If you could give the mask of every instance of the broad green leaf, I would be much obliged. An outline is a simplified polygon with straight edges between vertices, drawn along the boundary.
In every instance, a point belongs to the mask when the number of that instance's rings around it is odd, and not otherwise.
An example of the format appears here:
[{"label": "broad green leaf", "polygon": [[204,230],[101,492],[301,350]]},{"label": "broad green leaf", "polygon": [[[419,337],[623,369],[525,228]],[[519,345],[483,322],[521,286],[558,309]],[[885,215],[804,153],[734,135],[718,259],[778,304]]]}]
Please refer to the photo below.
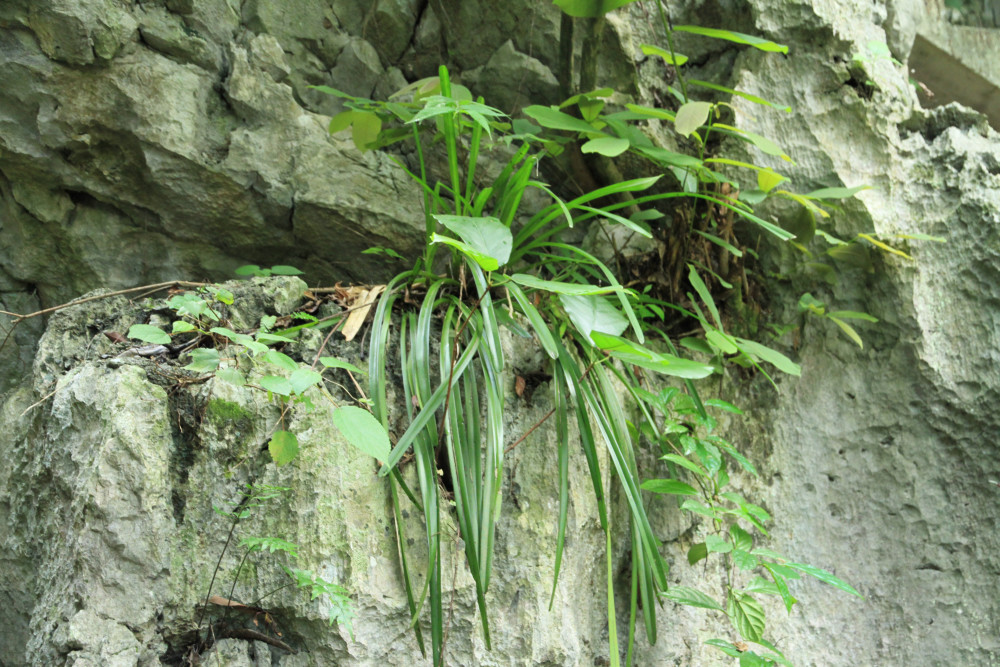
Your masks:
[{"label": "broad green leaf", "polygon": [[627,363],[668,375],[690,379],[699,379],[711,375],[716,369],[712,366],[703,364],[672,355],[658,353],[626,339],[598,331],[592,331],[590,337],[593,343],[613,356]]},{"label": "broad green leaf", "polygon": [[285,336],[263,332],[259,332],[257,335],[257,340],[261,342],[272,342],[287,343],[294,342],[294,339]]},{"label": "broad green leaf", "polygon": [[355,373],[364,374],[368,372],[348,362],[332,357],[321,357],[319,362],[328,368],[340,368],[348,370]]},{"label": "broad green leaf", "polygon": [[353,406],[345,406],[337,409],[333,415],[333,422],[350,444],[382,463],[387,460],[390,452],[390,442],[385,428],[366,410]]},{"label": "broad green leaf", "polygon": [[214,295],[215,300],[227,305],[232,305],[234,302],[234,296],[232,292],[222,288],[218,288],[220,289],[215,290]]},{"label": "broad green leaf", "polygon": [[225,327],[213,327],[210,332],[227,338],[235,343],[242,345],[252,351],[256,355],[268,352],[269,348],[262,343],[260,343],[248,335],[236,333]]},{"label": "broad green leaf", "polygon": [[515,283],[528,288],[545,290],[562,295],[581,296],[607,294],[618,291],[612,286],[601,287],[584,284],[545,280],[526,274],[517,273],[510,277]]},{"label": "broad green leaf", "polygon": [[282,466],[290,462],[297,456],[299,447],[296,436],[291,432],[283,430],[279,430],[274,432],[272,437],[268,444],[268,448],[273,460],[278,466]]},{"label": "broad green leaf", "polygon": [[310,387],[320,382],[322,378],[321,373],[308,368],[298,368],[293,372],[289,378],[289,382],[291,385],[295,394],[302,394]]},{"label": "broad green leaf", "polygon": [[734,645],[722,639],[711,639],[704,642],[706,644],[718,648],[731,657],[739,658],[743,653]]},{"label": "broad green leaf", "polygon": [[773,595],[780,595],[780,592],[774,582],[767,580],[760,576],[757,576],[746,586],[745,591],[749,593],[753,593]]},{"label": "broad green leaf", "polygon": [[661,57],[669,65],[677,67],[683,65],[688,61],[688,57],[677,53],[671,54],[669,50],[666,50],[656,46],[643,44],[640,47],[643,54],[648,55],[656,55]]},{"label": "broad green leaf", "polygon": [[732,544],[723,538],[715,535],[710,535],[706,537],[705,543],[709,552],[728,553],[733,549]]},{"label": "broad green leaf", "polygon": [[[509,260],[511,251],[513,238],[510,229],[506,226],[496,217],[471,217],[439,214],[432,216],[441,224],[458,235],[462,240],[476,251],[493,259],[498,266],[503,266]],[[496,270],[488,268],[484,266],[484,270]]]},{"label": "broad green leaf", "polygon": [[856,596],[863,598],[861,594],[851,586],[831,573],[823,569],[811,565],[788,562],[785,565],[790,568],[797,570],[814,577],[827,584]]},{"label": "broad green leaf", "polygon": [[707,342],[713,346],[724,354],[734,354],[738,352],[738,349],[733,342],[732,338],[716,330],[710,330],[705,335]]},{"label": "broad green leaf", "polygon": [[713,398],[704,400],[704,405],[707,407],[712,407],[734,414],[740,415],[744,414],[744,411],[732,404],[721,399]]},{"label": "broad green leaf", "polygon": [[144,324],[133,324],[128,331],[128,337],[154,344],[166,345],[171,342],[170,336],[160,328],[152,325]]},{"label": "broad green leaf", "polygon": [[706,122],[713,107],[712,103],[697,101],[684,103],[677,111],[674,123],[676,131],[683,136],[688,136],[694,132]]},{"label": "broad green leaf", "polygon": [[375,113],[367,112],[355,111],[352,124],[352,138],[355,145],[359,150],[364,151],[369,150],[376,141],[382,126],[382,121]]},{"label": "broad green leaf", "polygon": [[761,605],[751,595],[734,592],[730,592],[727,603],[727,612],[741,635],[748,641],[756,642],[760,640],[765,628],[765,614]]},{"label": "broad green leaf", "polygon": [[182,368],[199,373],[205,373],[215,371],[221,361],[218,350],[207,348],[197,348],[190,351],[191,362]]},{"label": "broad green leaf", "polygon": [[296,371],[299,367],[298,363],[291,358],[284,354],[275,350],[269,350],[264,356],[265,360],[287,371]]},{"label": "broad green leaf", "polygon": [[527,107],[522,111],[541,125],[550,129],[561,130],[582,133],[593,133],[601,128],[551,107],[533,105]]},{"label": "broad green leaf", "polygon": [[175,320],[172,325],[172,333],[180,333],[192,331],[198,329],[194,325],[186,321],[182,320]]},{"label": "broad green leaf", "polygon": [[724,607],[710,596],[696,589],[682,586],[671,586],[667,592],[662,596],[680,604],[688,606],[724,611]]},{"label": "broad green leaf", "polygon": [[592,295],[574,295],[560,294],[560,300],[574,326],[586,340],[590,341],[593,330],[614,335],[620,335],[628,326],[628,321],[610,301],[603,297]]},{"label": "broad green leaf", "polygon": [[681,509],[714,519],[720,517],[719,513],[699,502],[691,499],[687,499],[681,503]]},{"label": "broad green leaf", "polygon": [[295,267],[287,265],[275,265],[270,268],[273,275],[284,276],[302,275],[304,273]]},{"label": "broad green leaf", "polygon": [[442,243],[448,245],[457,249],[477,263],[484,270],[489,271],[493,271],[499,268],[499,262],[494,258],[487,254],[481,252],[469,245],[459,240],[433,233],[430,239],[432,243]]},{"label": "broad green leaf", "polygon": [[339,113],[332,118],[329,124],[328,129],[329,134],[335,134],[350,127],[354,121],[355,110],[346,110]]},{"label": "broad green leaf", "polygon": [[819,189],[806,194],[805,196],[816,199],[840,199],[852,197],[859,192],[864,190],[871,189],[871,186],[865,185],[849,188],[840,188],[836,187]]},{"label": "broad green leaf", "polygon": [[668,454],[661,457],[662,460],[666,460],[672,462],[693,472],[698,475],[703,477],[707,476],[704,470],[695,463],[682,456],[675,454]]},{"label": "broad green leaf", "polygon": [[688,550],[687,557],[689,564],[692,565],[708,557],[708,550],[705,543],[697,543]]},{"label": "broad green leaf", "polygon": [[589,140],[581,146],[581,152],[586,153],[597,153],[609,157],[615,157],[625,152],[629,147],[629,140],[615,137],[602,137]]},{"label": "broad green leaf", "polygon": [[234,271],[235,274],[241,276],[257,276],[262,274],[262,270],[260,266],[256,265],[242,265]]},{"label": "broad green leaf", "polygon": [[246,379],[243,373],[237,369],[233,368],[221,368],[216,373],[216,378],[224,381],[235,386],[244,386],[246,383]]},{"label": "broad green leaf", "polygon": [[730,537],[735,549],[746,551],[750,551],[753,546],[753,541],[752,537],[749,533],[738,526],[734,525],[730,528]]},{"label": "broad green leaf", "polygon": [[553,4],[557,5],[563,12],[570,16],[581,18],[594,18],[599,17],[615,9],[631,3],[636,0],[554,0]]},{"label": "broad green leaf", "polygon": [[261,378],[259,382],[261,386],[268,391],[283,396],[291,396],[294,390],[288,379],[283,377],[270,375]]},{"label": "broad green leaf", "polygon": [[773,52],[788,53],[788,47],[774,42],[757,37],[727,30],[700,27],[700,26],[681,25],[672,27],[676,31],[687,32],[713,38],[725,40],[740,44],[749,45],[766,52]]},{"label": "broad green leaf", "polygon": [[757,558],[746,551],[737,549],[734,549],[731,556],[735,565],[740,569],[746,571],[751,571],[759,566]]},{"label": "broad green leaf", "polygon": [[780,370],[790,375],[797,376],[801,376],[801,367],[783,354],[754,341],[736,337],[737,344],[742,351],[761,361],[767,362],[773,365]]},{"label": "broad green leaf", "polygon": [[700,496],[700,492],[692,486],[677,480],[669,479],[651,479],[645,481],[640,485],[642,489],[656,493],[674,495]]},{"label": "broad green leaf", "polygon": [[757,175],[758,188],[765,192],[769,192],[775,188],[778,185],[787,178],[769,168],[759,171]]}]

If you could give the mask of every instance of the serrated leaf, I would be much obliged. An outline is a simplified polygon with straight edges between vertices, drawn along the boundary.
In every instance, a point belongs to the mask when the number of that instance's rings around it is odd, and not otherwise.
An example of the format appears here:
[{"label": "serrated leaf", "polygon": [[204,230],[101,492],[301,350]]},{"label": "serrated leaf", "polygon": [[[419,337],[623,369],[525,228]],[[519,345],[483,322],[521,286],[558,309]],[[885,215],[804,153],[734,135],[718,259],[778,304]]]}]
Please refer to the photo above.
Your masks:
[{"label": "serrated leaf", "polygon": [[861,598],[864,598],[858,591],[848,584],[831,573],[821,568],[805,564],[787,562],[786,566],[802,572],[820,580],[827,584]]},{"label": "serrated leaf", "polygon": [[243,373],[237,369],[233,368],[221,368],[216,373],[216,378],[224,381],[235,386],[244,386],[246,383],[246,379]]},{"label": "serrated leaf", "polygon": [[718,518],[719,514],[714,510],[697,501],[691,499],[687,499],[681,505],[681,509],[687,511],[711,518]]},{"label": "serrated leaf", "polygon": [[751,571],[759,566],[759,562],[757,558],[746,551],[737,549],[733,549],[731,556],[733,561],[738,568],[745,571]]},{"label": "serrated leaf", "polygon": [[674,122],[676,131],[683,136],[688,136],[694,132],[706,122],[712,109],[712,104],[707,102],[695,101],[684,103],[677,111]]},{"label": "serrated leaf", "polygon": [[715,535],[710,535],[706,537],[705,543],[709,552],[723,553],[727,553],[731,552],[733,548],[731,543],[726,540],[725,539]]},{"label": "serrated leaf", "polygon": [[368,372],[348,362],[332,357],[321,357],[319,362],[328,368],[339,368],[364,375]]},{"label": "serrated leaf", "polygon": [[160,328],[152,325],[144,324],[133,324],[128,331],[128,337],[150,343],[155,344],[165,345],[171,342],[170,336]]},{"label": "serrated leaf", "polygon": [[616,137],[601,137],[585,142],[581,147],[581,152],[586,153],[597,153],[609,157],[616,157],[627,151],[630,145],[629,140]]},{"label": "serrated leaf", "polygon": [[213,372],[218,366],[220,362],[219,352],[215,349],[203,348],[197,348],[190,351],[191,362],[182,368],[195,372],[202,373]]},{"label": "serrated leaf", "polygon": [[286,355],[275,350],[270,350],[264,355],[264,359],[278,367],[291,372],[297,370],[299,367],[298,363]]},{"label": "serrated leaf", "polygon": [[283,396],[290,396],[295,391],[288,379],[283,377],[269,375],[261,378],[259,382],[263,388],[273,393]]},{"label": "serrated leaf", "polygon": [[724,607],[710,596],[696,589],[682,586],[671,586],[668,591],[664,594],[664,597],[680,604],[688,606],[715,610],[724,611]]},{"label": "serrated leaf", "polygon": [[730,528],[730,538],[735,549],[746,551],[752,550],[753,545],[753,538],[749,533],[738,526],[735,525]]},{"label": "serrated leaf", "polygon": [[271,439],[268,444],[268,450],[273,460],[278,466],[282,466],[292,461],[297,456],[299,448],[296,436],[292,432],[281,430],[274,432]]},{"label": "serrated leaf", "polygon": [[653,479],[644,481],[641,485],[641,489],[656,493],[674,495],[700,496],[700,492],[692,486],[677,480],[669,479]]},{"label": "serrated leaf", "polygon": [[322,378],[321,373],[308,368],[298,368],[289,376],[289,381],[295,394],[302,394],[310,387],[320,382]]},{"label": "serrated leaf", "polygon": [[761,605],[751,595],[734,592],[730,592],[727,604],[727,612],[740,634],[748,641],[756,642],[760,640],[765,628],[765,614]]},{"label": "serrated leaf", "polygon": [[387,432],[374,416],[366,410],[352,406],[345,406],[337,409],[333,415],[333,422],[350,444],[381,462],[386,461],[390,453],[390,444]]}]

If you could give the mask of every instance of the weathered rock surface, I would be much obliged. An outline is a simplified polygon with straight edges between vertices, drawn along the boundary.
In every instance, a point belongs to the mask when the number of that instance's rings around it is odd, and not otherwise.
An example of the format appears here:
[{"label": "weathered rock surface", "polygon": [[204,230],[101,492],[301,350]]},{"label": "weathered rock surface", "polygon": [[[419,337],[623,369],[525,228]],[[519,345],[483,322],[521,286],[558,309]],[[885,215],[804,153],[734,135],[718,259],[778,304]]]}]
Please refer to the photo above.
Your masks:
[{"label": "weathered rock surface", "polygon": [[[946,244],[897,240],[916,260],[873,255],[873,272],[849,270],[835,289],[777,259],[773,303],[777,319],[794,320],[797,297],[808,290],[840,308],[871,312],[882,321],[863,330],[864,351],[820,323],[805,323],[797,347],[804,378],[782,382],[779,394],[753,384],[737,402],[754,405],[761,432],[750,430],[754,456],[771,484],[754,490],[776,518],[775,547],[801,560],[831,569],[867,595],[863,602],[813,584],[794,588],[802,604],[788,621],[769,609],[781,647],[799,665],[1000,665],[1000,546],[998,542],[997,359],[1000,342],[1000,141],[979,116],[955,107],[922,113],[903,70],[886,58],[852,66],[852,56],[881,41],[904,63],[923,7],[913,0],[718,0],[676,8],[675,21],[732,28],[790,44],[790,58],[690,41],[682,45],[705,77],[795,108],[786,115],[734,100],[740,126],[779,140],[797,164],[773,164],[802,187],[872,185],[829,223],[831,233],[944,235]],[[178,278],[224,278],[241,263],[298,265],[312,282],[381,280],[398,268],[358,252],[380,244],[412,257],[423,234],[418,191],[392,161],[324,132],[342,102],[309,89],[318,83],[380,98],[447,61],[463,82],[498,106],[553,101],[558,12],[546,3],[424,2],[169,0],[9,0],[0,8],[0,309],[25,314],[87,292]],[[279,413],[260,393],[214,381],[173,391],[154,363],[100,359],[114,350],[99,331],[135,322],[136,308],[119,298],[53,315],[41,349],[42,319],[23,321],[0,351],[0,388],[5,389],[0,446],[0,574],[0,665],[154,665],[188,645],[229,525],[211,507],[231,508],[247,479],[293,487],[292,493],[238,528],[300,543],[302,564],[346,585],[355,597],[355,637],[327,629],[322,606],[286,589],[266,599],[299,655],[235,639],[220,640],[217,654],[232,665],[421,664],[408,624],[385,493],[368,459],[345,444],[327,418],[330,404],[317,393],[315,413],[293,412],[303,455],[288,468],[245,466],[227,480],[225,473],[264,442]],[[456,599],[448,653],[454,664],[600,664],[607,654],[602,545],[583,470],[574,470],[572,532],[553,611],[548,606],[556,498],[546,474],[556,466],[543,429],[512,455],[491,593],[496,647],[484,652],[470,580],[450,550],[443,571]],[[655,25],[638,5],[613,16],[601,81],[649,102],[663,96],[663,65],[651,58],[631,67]],[[694,610],[664,610],[656,647],[638,641],[638,664],[729,665],[700,643],[725,627]],[[685,523],[667,508],[654,513],[678,582],[693,584],[706,576],[683,561]],[[239,579],[234,597],[251,601],[281,584],[282,571],[265,557]],[[510,431],[522,431],[548,410],[541,390],[535,403],[510,411]],[[234,549],[223,560],[219,579],[232,585],[240,554]],[[258,293],[254,313],[276,309]]]}]

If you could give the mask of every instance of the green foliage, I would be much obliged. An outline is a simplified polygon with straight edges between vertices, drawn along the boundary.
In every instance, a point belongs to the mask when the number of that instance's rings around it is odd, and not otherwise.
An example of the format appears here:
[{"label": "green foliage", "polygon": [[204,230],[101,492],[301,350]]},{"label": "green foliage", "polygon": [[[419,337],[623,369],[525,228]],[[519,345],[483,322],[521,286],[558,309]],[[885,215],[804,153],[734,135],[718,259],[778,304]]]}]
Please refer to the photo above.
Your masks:
[{"label": "green foliage", "polygon": [[[795,164],[777,142],[722,121],[733,111],[727,103],[689,98],[687,84],[780,110],[789,109],[752,95],[684,77],[685,56],[674,52],[672,35],[682,32],[784,54],[784,45],[733,31],[670,25],[659,2],[666,45],[641,47],[677,70],[676,110],[627,105],[623,112],[608,108],[609,88],[575,94],[558,106],[530,105],[522,111],[531,120],[509,119],[449,80],[448,72],[411,84],[382,103],[319,87],[346,100],[348,110],[333,119],[331,133],[351,128],[357,149],[372,151],[411,138],[416,159],[412,169],[402,164],[424,195],[425,250],[414,266],[390,281],[377,307],[371,332],[368,377],[372,412],[338,410],[336,420],[358,417],[358,423],[337,426],[377,460],[389,481],[396,521],[402,518],[397,467],[410,452],[420,489],[404,493],[423,512],[428,556],[423,577],[430,615],[432,664],[442,664],[445,637],[440,552],[441,473],[450,478],[454,509],[475,587],[486,647],[491,645],[486,595],[490,580],[505,449],[503,377],[505,366],[500,327],[534,334],[549,357],[559,446],[559,515],[555,554],[557,581],[565,539],[568,503],[569,419],[576,420],[608,548],[608,604],[611,664],[620,663],[611,563],[612,530],[606,506],[600,448],[606,448],[620,494],[627,501],[633,551],[630,629],[640,613],[649,641],[656,642],[656,609],[662,598],[726,614],[742,639],[764,647],[759,654],[733,649],[745,664],[788,664],[765,638],[766,618],[756,595],[779,595],[789,610],[794,602],[786,582],[803,571],[839,588],[848,586],[825,571],[798,567],[781,556],[755,547],[755,533],[766,537],[769,513],[729,489],[730,467],[755,476],[751,461],[716,433],[709,407],[740,416],[741,410],[720,400],[701,400],[693,381],[725,374],[732,365],[799,376],[800,365],[773,347],[729,331],[725,305],[716,303],[717,285],[734,288],[712,265],[687,261],[687,301],[675,303],[623,285],[617,271],[585,251],[559,241],[564,230],[596,219],[657,239],[657,221],[680,209],[689,220],[703,214],[705,222],[689,230],[732,259],[742,260],[753,251],[741,247],[731,231],[734,218],[752,231],[801,248],[814,238],[833,239],[815,225],[837,207],[830,202],[854,195],[863,188],[832,188],[799,194],[774,168],[715,155],[720,137],[736,140],[761,154]],[[647,516],[644,492],[673,497],[711,532],[687,553],[691,563],[707,558],[725,558],[728,585],[721,601],[687,586],[667,587],[667,564]],[[567,200],[535,178],[539,166],[573,143],[584,153],[610,160],[627,152],[645,163],[652,175],[617,181]],[[408,427],[390,448],[387,373],[390,340],[397,340]],[[794,200],[809,218],[793,230],[759,216],[754,208],[770,198]],[[697,358],[685,358],[655,326],[670,314],[687,319],[702,331],[679,342]],[[629,1],[556,0],[568,15],[596,20]],[[645,443],[660,447],[669,477],[644,479],[637,466],[637,449]],[[637,123],[666,122],[689,152],[676,152],[654,145]],[[411,615],[421,611],[406,543],[398,548]],[[640,369],[684,381],[686,393],[670,387],[654,395],[637,376]],[[476,177],[480,155],[503,155],[503,168],[488,184]],[[436,148],[446,157],[446,173],[438,180],[430,173],[426,152]],[[826,311],[820,314],[846,332],[844,319],[875,319],[862,313]],[[543,193],[551,202],[537,211],[521,210],[528,189]],[[831,246],[866,243],[893,252],[875,238],[863,236]],[[437,250],[449,253],[446,273],[437,274]],[[398,297],[421,293],[421,305],[409,309]],[[751,186],[744,189],[729,171],[752,174]],[[413,624],[422,651],[424,638],[415,617]],[[714,640],[724,652],[734,645]],[[619,387],[625,386],[631,415]],[[631,633],[625,659],[631,663]]]}]

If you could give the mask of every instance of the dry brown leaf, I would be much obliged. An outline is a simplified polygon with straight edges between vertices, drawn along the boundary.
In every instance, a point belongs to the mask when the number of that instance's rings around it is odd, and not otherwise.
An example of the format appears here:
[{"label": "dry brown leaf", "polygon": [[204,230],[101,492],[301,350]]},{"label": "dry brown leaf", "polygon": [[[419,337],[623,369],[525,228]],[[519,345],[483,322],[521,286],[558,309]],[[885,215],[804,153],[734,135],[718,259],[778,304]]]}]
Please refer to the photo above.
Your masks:
[{"label": "dry brown leaf", "polygon": [[345,290],[351,298],[351,307],[358,308],[350,313],[342,330],[345,340],[351,341],[361,329],[373,303],[385,288],[385,285],[377,285],[369,290],[359,287],[350,287]]},{"label": "dry brown leaf", "polygon": [[518,375],[515,380],[515,392],[518,397],[523,397],[525,391],[526,385],[526,381],[522,376]]}]

